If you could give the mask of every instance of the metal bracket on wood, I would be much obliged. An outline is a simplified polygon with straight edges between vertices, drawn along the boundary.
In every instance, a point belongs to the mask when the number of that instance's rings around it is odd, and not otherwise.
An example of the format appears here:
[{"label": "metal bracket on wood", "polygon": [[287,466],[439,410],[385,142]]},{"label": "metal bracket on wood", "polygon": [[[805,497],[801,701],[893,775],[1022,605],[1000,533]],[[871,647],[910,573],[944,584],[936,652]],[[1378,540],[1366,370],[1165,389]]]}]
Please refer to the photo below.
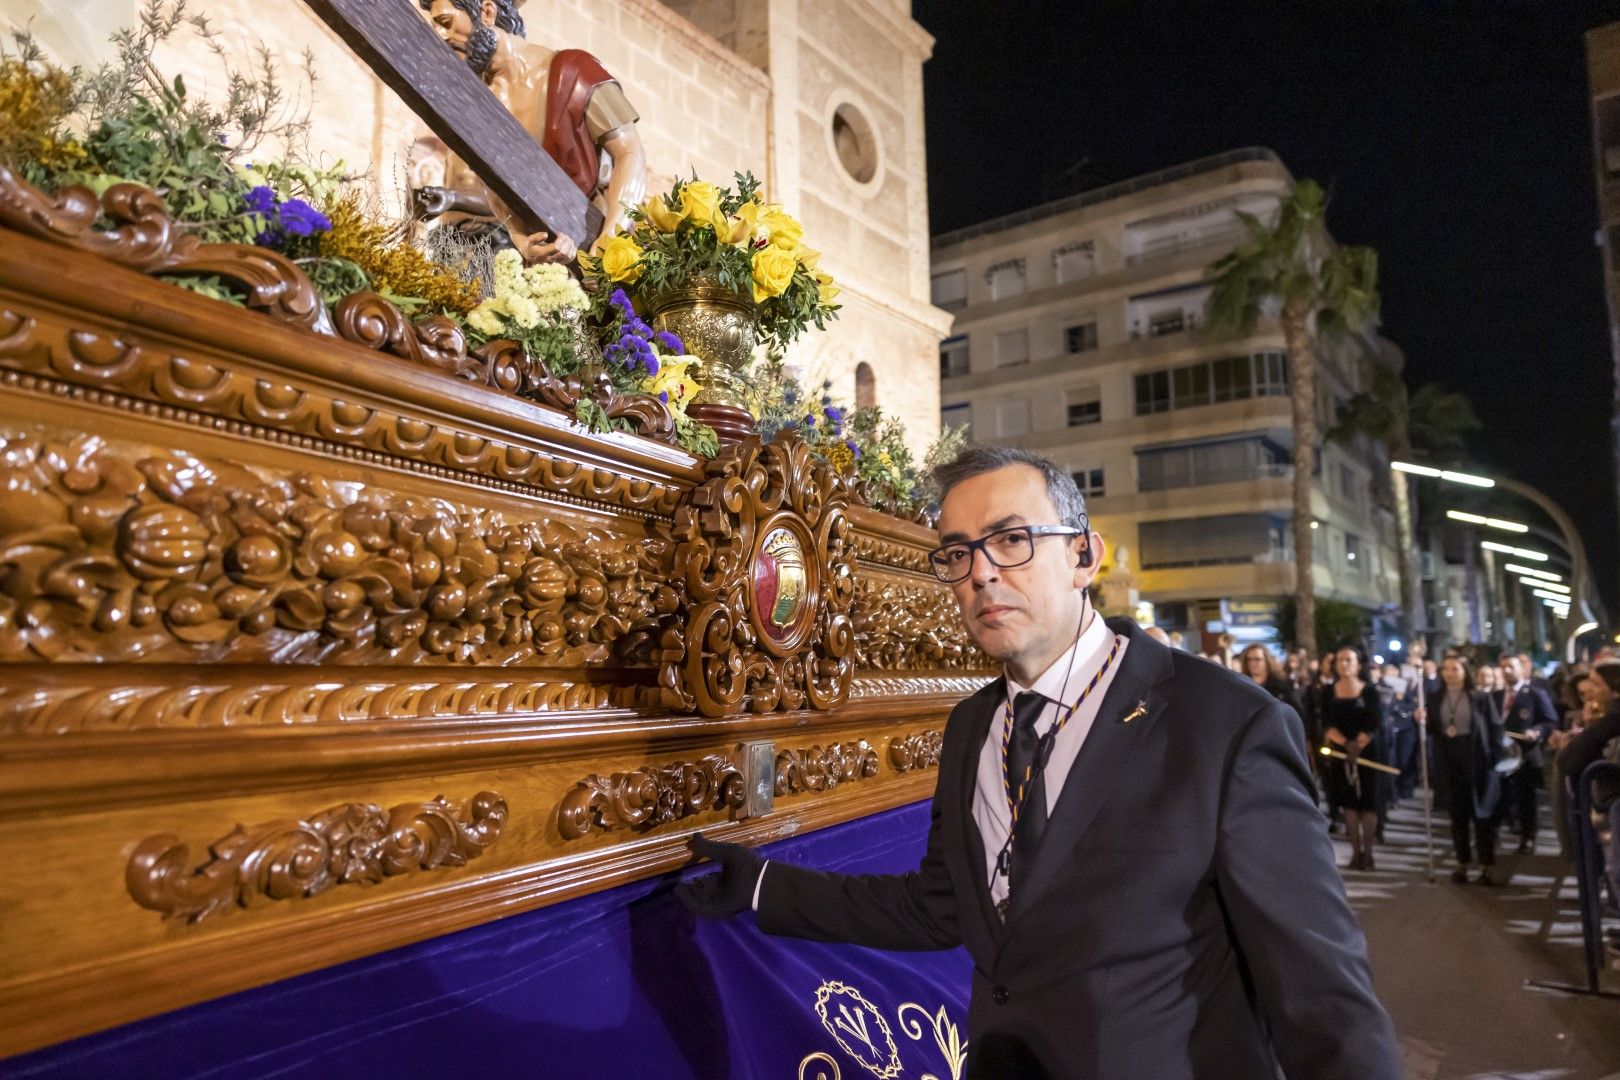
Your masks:
[{"label": "metal bracket on wood", "polygon": [[763,740],[743,743],[740,748],[740,764],[744,782],[744,802],[735,815],[738,819],[765,816],[773,811],[776,770],[776,755],[773,741]]}]

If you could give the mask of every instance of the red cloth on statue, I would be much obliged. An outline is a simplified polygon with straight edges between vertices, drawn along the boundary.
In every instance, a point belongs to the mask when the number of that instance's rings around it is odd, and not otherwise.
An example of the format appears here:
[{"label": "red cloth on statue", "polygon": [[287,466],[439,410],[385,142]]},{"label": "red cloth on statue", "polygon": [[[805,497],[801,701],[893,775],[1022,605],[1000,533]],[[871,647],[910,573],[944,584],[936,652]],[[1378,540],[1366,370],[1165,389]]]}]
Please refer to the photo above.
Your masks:
[{"label": "red cloth on statue", "polygon": [[548,81],[547,114],[543,146],[587,198],[593,196],[597,190],[600,159],[599,150],[586,124],[586,110],[592,94],[603,83],[615,81],[594,56],[582,50],[568,49],[557,52],[552,59]]}]

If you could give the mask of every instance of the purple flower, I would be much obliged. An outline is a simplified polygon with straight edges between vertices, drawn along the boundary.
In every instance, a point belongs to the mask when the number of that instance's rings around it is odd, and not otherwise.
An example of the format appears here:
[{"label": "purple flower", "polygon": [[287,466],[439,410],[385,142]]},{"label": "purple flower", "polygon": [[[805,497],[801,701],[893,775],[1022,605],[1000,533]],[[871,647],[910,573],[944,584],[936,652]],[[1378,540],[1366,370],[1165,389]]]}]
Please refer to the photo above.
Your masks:
[{"label": "purple flower", "polygon": [[815,423],[815,418],[813,414],[806,414],[804,421],[805,427],[814,427]]},{"label": "purple flower", "polygon": [[825,406],[825,415],[828,421],[835,425],[841,425],[844,419],[844,415],[841,409],[826,404],[826,400],[824,397],[823,402]]},{"label": "purple flower", "polygon": [[633,334],[642,339],[648,339],[652,337],[652,332],[650,326],[635,315],[627,315],[627,332]]},{"label": "purple flower", "polygon": [[628,319],[635,318],[634,308],[623,289],[615,289],[609,298],[610,304],[616,308]]},{"label": "purple flower", "polygon": [[787,405],[792,406],[796,404],[798,400],[798,389],[796,385],[789,383],[784,390],[784,400]]},{"label": "purple flower", "polygon": [[323,232],[331,229],[331,223],[329,219],[306,202],[300,199],[292,198],[283,203],[280,209],[280,219],[282,227],[292,236],[309,236],[316,232]]},{"label": "purple flower", "polygon": [[276,201],[274,192],[270,187],[261,185],[250,190],[243,199],[249,210],[258,213],[271,213],[275,208]]},{"label": "purple flower", "polygon": [[857,461],[862,457],[862,452],[859,446],[852,440],[847,440],[845,444],[847,448],[851,451]]},{"label": "purple flower", "polygon": [[665,351],[673,355],[684,355],[684,345],[676,335],[667,331],[659,331],[654,334],[654,340],[664,346]]},{"label": "purple flower", "polygon": [[660,366],[656,356],[650,354],[643,359],[649,376],[657,376]]},{"label": "purple flower", "polygon": [[668,404],[669,400],[669,395],[668,390],[660,392],[659,397],[660,401],[665,404]]}]

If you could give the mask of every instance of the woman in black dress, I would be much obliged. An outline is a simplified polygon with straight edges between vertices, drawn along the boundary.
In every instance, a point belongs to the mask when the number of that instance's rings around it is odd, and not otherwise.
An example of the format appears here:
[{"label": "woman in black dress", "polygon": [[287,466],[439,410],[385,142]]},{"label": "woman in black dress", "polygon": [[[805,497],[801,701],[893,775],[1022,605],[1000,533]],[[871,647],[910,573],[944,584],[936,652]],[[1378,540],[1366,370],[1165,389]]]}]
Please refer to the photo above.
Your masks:
[{"label": "woman in black dress", "polygon": [[1358,649],[1344,646],[1334,654],[1335,681],[1325,700],[1325,741],[1348,756],[1348,760],[1330,759],[1324,775],[1332,803],[1342,808],[1353,855],[1347,869],[1374,870],[1372,849],[1377,833],[1381,786],[1377,772],[1359,768],[1360,761],[1377,761],[1375,742],[1382,722],[1382,704],[1377,688],[1363,680],[1363,663]]},{"label": "woman in black dress", "polygon": [[1468,881],[1468,868],[1477,846],[1480,874],[1476,880],[1483,885],[1497,884],[1493,874],[1501,777],[1494,767],[1501,755],[1502,725],[1494,702],[1488,693],[1471,689],[1471,672],[1461,656],[1447,656],[1440,668],[1442,687],[1427,696],[1418,720],[1426,723],[1435,740],[1438,769],[1437,785],[1444,793],[1449,813],[1457,867],[1451,879],[1458,884]]}]

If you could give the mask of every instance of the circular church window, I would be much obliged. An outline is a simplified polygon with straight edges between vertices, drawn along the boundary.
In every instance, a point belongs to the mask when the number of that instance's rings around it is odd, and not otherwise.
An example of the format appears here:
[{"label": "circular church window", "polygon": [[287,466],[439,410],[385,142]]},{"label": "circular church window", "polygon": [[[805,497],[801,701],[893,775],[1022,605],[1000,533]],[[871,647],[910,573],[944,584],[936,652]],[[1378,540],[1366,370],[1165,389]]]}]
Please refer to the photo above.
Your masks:
[{"label": "circular church window", "polygon": [[877,140],[870,121],[855,105],[846,101],[834,110],[831,122],[831,133],[834,150],[842,167],[855,182],[863,185],[871,183],[878,173],[879,157]]}]

